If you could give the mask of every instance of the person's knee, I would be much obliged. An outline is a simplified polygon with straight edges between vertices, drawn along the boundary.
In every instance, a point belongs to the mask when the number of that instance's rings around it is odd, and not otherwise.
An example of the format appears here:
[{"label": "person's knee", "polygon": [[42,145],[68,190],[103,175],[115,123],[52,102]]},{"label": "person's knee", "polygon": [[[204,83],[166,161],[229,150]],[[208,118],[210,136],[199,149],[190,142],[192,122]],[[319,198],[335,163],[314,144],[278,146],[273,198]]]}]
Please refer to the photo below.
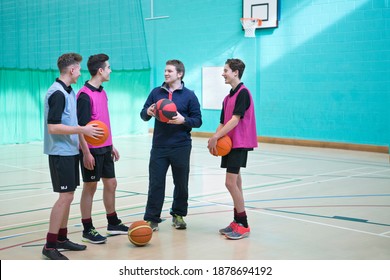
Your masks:
[{"label": "person's knee", "polygon": [[59,201],[60,203],[70,205],[74,198],[74,192],[71,192],[67,193],[61,193],[59,197]]}]

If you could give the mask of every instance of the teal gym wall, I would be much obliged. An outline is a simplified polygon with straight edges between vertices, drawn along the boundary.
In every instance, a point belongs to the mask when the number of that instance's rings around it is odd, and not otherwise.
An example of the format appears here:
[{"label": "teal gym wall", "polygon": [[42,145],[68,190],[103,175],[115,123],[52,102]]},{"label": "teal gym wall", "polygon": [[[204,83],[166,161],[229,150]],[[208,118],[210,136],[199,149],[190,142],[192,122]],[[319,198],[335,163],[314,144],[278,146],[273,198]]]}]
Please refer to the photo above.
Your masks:
[{"label": "teal gym wall", "polygon": [[[150,89],[163,83],[165,60],[175,58],[182,60],[186,66],[185,84],[202,100],[202,68],[208,66],[223,66],[227,58],[241,58],[247,65],[242,81],[249,87],[254,97],[259,136],[294,139],[386,146],[390,145],[390,0],[322,0],[280,1],[280,19],[278,28],[256,30],[256,38],[245,38],[239,19],[242,15],[242,0],[154,0],[153,11],[149,0],[109,1],[98,0],[94,1],[19,1],[2,0],[0,4],[0,29],[2,38],[8,38],[1,43],[0,71],[0,144],[42,140],[41,105],[45,91],[56,74],[47,71],[53,71],[57,57],[63,52],[72,51],[80,52],[84,57],[84,64],[89,54],[107,52],[114,71],[109,82],[105,86],[109,93],[111,114],[114,115],[113,134],[120,135],[146,132],[153,122],[143,123],[139,117],[139,111]],[[204,125],[194,131],[205,132],[214,132],[218,124],[220,110],[202,109]],[[36,128],[33,135],[25,135],[24,127],[31,129],[32,125],[24,125],[22,121],[39,118],[32,126]],[[161,19],[149,20],[152,11],[154,16],[169,16]],[[29,107],[27,115],[21,117],[20,112],[24,110],[23,106]],[[88,79],[88,72],[82,75],[82,82]],[[123,121],[129,127],[123,130]],[[77,90],[83,83],[73,86]],[[129,90],[137,82],[137,88]],[[118,105],[123,105],[121,110],[116,109]],[[8,103],[14,98],[15,103]]]},{"label": "teal gym wall", "polygon": [[[245,38],[239,19],[242,15],[242,1],[210,0],[191,1],[187,0],[178,0],[166,1],[154,1],[154,16],[169,16],[169,18],[145,22],[145,27],[152,70],[152,80],[157,85],[162,81],[165,60],[175,57],[184,61],[188,72],[184,82],[202,98],[202,84],[201,68],[207,66],[223,66],[226,59],[234,57],[243,59],[247,66],[242,80],[251,89],[256,105],[258,136],[387,146],[390,141],[390,0],[324,0],[280,1],[280,19],[278,28],[257,30],[255,38]],[[203,110],[204,124],[199,130],[210,132],[215,130],[219,116],[219,110]],[[143,12],[148,18],[150,8],[148,1],[144,1]]]}]

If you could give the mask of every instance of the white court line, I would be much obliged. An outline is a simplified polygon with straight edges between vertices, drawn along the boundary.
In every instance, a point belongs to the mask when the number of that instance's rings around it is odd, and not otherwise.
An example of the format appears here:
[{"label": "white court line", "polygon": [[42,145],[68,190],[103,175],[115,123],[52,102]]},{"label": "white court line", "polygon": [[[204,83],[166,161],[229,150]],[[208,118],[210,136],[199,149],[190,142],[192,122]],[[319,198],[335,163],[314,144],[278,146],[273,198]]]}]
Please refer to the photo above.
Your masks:
[{"label": "white court line", "polygon": [[[295,178],[291,178],[283,180],[275,181],[268,183],[266,183],[264,187],[271,187],[268,189],[264,190],[260,190],[252,192],[244,193],[245,197],[246,196],[253,194],[268,192],[287,189],[301,186],[319,183],[335,180],[342,180],[348,177],[349,176],[345,176],[338,178],[327,179],[308,182],[290,185],[288,186],[272,188],[274,187],[272,186],[283,183],[288,183],[292,180],[296,181],[297,180],[301,180],[305,179],[312,178],[319,176],[334,174],[342,172],[353,171],[360,169],[364,169],[366,167],[360,167],[358,168],[348,169],[323,173]],[[227,191],[226,194],[219,194],[223,197],[219,198],[217,196],[213,198],[213,201],[225,199],[226,197],[230,197],[230,195]],[[262,185],[254,184],[250,185],[246,185],[243,189],[244,190],[254,187],[262,187]],[[199,196],[203,196],[204,192],[203,194]],[[211,194],[213,193],[208,193]]]},{"label": "white court line", "polygon": [[386,236],[388,234],[390,234],[390,231],[386,231],[388,232],[384,232],[379,235],[384,235],[387,237],[389,236]]},{"label": "white court line", "polygon": [[0,163],[1,166],[3,166],[16,169],[21,170],[36,172],[36,173],[40,173],[48,175],[51,173],[48,171],[42,171],[36,170],[29,168],[20,167],[12,165],[4,164],[2,164]]},{"label": "white court line", "polygon": [[336,228],[344,230],[356,232],[365,234],[377,236],[381,237],[390,238],[390,236],[386,236],[386,235],[369,232],[355,229],[333,225],[325,223],[317,222],[303,219],[286,216],[278,214],[271,213],[255,210],[248,209],[248,211],[257,213],[262,214],[279,217],[281,218],[299,221],[324,226]]},{"label": "white court line", "polygon": [[[339,178],[333,178],[329,179],[319,180],[303,183],[290,185],[290,186],[281,187],[273,188],[265,190],[261,190],[254,192],[248,193],[251,194],[261,193],[279,190],[283,190],[306,185],[321,183],[326,182],[341,180],[343,180],[347,178],[352,178],[356,176],[360,176],[365,175],[379,173],[383,172],[387,172],[389,170],[384,169],[383,170],[371,172],[361,173],[354,175],[343,176]],[[351,169],[325,173],[321,173],[319,174],[301,177],[295,179],[299,180],[317,177],[317,176],[321,176],[339,173],[342,172],[351,171],[360,169],[364,169],[366,167]],[[244,190],[248,187],[245,187]],[[247,195],[249,194],[244,194]]]}]

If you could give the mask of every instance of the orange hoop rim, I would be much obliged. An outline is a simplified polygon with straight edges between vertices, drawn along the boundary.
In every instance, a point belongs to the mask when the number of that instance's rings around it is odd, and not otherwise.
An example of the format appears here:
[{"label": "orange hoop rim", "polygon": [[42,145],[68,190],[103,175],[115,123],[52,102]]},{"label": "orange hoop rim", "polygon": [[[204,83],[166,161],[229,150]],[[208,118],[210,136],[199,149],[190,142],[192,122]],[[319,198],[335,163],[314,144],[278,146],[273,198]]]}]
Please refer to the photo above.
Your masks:
[{"label": "orange hoop rim", "polygon": [[257,20],[258,24],[256,25],[261,26],[262,24],[262,20],[259,18],[241,18],[241,20],[240,18],[241,22],[248,21],[252,21]]}]

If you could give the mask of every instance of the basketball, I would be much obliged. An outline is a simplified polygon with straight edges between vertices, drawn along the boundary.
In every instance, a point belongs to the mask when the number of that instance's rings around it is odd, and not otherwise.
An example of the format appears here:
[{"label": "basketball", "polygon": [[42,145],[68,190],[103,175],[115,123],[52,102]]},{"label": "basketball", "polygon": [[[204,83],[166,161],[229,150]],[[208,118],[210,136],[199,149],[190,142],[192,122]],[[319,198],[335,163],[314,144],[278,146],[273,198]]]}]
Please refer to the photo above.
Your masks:
[{"label": "basketball", "polygon": [[228,154],[231,150],[232,146],[232,142],[231,138],[227,135],[224,136],[218,139],[216,147],[217,149],[217,155],[220,156],[224,156]]},{"label": "basketball", "polygon": [[155,111],[155,115],[156,119],[162,122],[167,122],[177,115],[177,108],[174,102],[168,99],[163,98],[165,99],[160,99],[156,104]]},{"label": "basketball", "polygon": [[107,139],[109,136],[109,131],[107,125],[103,122],[98,120],[94,120],[92,121],[91,121],[87,124],[97,124],[99,128],[103,128],[104,135],[97,139],[95,139],[86,135],[84,135],[85,140],[91,145],[96,146],[102,145]]},{"label": "basketball", "polygon": [[152,229],[146,221],[137,221],[132,223],[129,228],[128,231],[128,238],[131,243],[137,246],[143,246],[147,244],[148,244],[152,237],[153,232]]}]

